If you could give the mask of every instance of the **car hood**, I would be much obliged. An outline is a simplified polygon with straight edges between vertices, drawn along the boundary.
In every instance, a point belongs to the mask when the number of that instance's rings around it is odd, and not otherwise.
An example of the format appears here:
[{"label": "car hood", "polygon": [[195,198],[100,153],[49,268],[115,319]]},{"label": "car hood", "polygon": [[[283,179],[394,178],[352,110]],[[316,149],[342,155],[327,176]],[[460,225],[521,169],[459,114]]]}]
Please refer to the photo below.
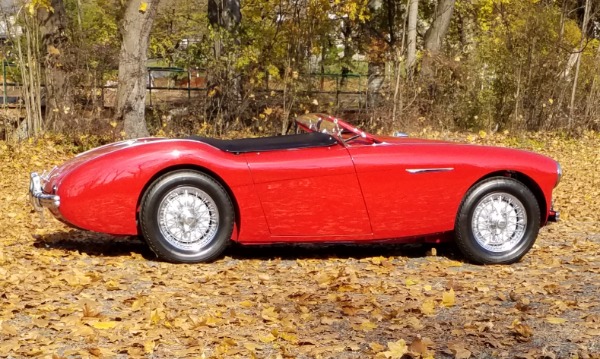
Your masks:
[{"label": "car hood", "polygon": [[[421,149],[419,153],[430,153],[432,150],[440,160],[457,161],[464,163],[471,162],[480,166],[483,166],[493,158],[496,165],[501,165],[508,168],[517,163],[528,164],[522,166],[529,168],[536,167],[544,171],[548,171],[552,172],[556,171],[557,163],[554,159],[539,153],[523,149],[456,142],[405,137],[378,136],[377,139],[382,142],[378,145],[387,146],[401,146],[408,145]],[[442,146],[443,150],[438,147]]]}]

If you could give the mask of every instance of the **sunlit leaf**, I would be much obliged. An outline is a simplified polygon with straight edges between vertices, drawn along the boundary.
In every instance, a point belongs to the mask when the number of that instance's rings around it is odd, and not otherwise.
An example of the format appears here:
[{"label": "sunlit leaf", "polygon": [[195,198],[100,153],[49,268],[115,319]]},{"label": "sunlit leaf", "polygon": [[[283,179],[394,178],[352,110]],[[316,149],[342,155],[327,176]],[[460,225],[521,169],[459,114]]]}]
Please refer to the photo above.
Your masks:
[{"label": "sunlit leaf", "polygon": [[465,344],[461,342],[454,342],[456,343],[452,343],[448,344],[448,347],[454,355],[454,358],[459,359],[467,359],[471,357],[472,353],[467,349],[466,348]]},{"label": "sunlit leaf", "polygon": [[548,323],[555,324],[562,324],[568,321],[567,320],[567,319],[555,317],[547,317],[546,320]]},{"label": "sunlit leaf", "polygon": [[371,321],[366,320],[362,322],[360,326],[360,329],[364,331],[371,331],[378,327],[377,326],[376,324],[371,322]]},{"label": "sunlit leaf", "polygon": [[271,333],[268,334],[264,336],[260,336],[259,339],[260,341],[264,343],[268,343],[272,342],[278,338]]},{"label": "sunlit leaf", "polygon": [[426,315],[430,315],[435,313],[435,302],[432,300],[427,300],[422,303],[421,308],[420,308],[422,313]]},{"label": "sunlit leaf", "polygon": [[403,357],[404,355],[408,353],[408,348],[405,341],[402,339],[397,340],[399,341],[393,342],[387,342],[388,350],[381,353],[385,358],[394,359],[399,359]]},{"label": "sunlit leaf", "polygon": [[455,305],[455,293],[453,289],[451,288],[450,290],[443,293],[442,300],[442,305],[446,307],[450,307]]},{"label": "sunlit leaf", "polygon": [[102,321],[98,322],[95,322],[91,324],[94,328],[106,330],[107,329],[111,329],[117,326],[118,323],[114,321]]}]

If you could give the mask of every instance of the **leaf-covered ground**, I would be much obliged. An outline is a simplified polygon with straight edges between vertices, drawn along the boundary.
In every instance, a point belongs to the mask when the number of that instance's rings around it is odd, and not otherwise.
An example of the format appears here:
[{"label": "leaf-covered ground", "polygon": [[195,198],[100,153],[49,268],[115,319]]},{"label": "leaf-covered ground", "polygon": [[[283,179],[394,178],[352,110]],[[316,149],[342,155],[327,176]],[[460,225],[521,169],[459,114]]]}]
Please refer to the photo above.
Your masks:
[{"label": "leaf-covered ground", "polygon": [[0,205],[3,209],[0,221],[0,357],[29,357],[72,358],[86,357],[151,358],[368,358],[432,357],[481,358],[600,358],[600,135],[590,134],[575,140],[553,135],[529,134],[520,137],[423,133],[427,136],[525,148],[551,155],[562,163],[565,175],[556,192],[556,205],[562,212],[563,222],[543,228],[535,248],[519,263],[508,266],[478,266],[466,264],[451,246],[319,246],[231,247],[222,258],[211,264],[175,265],[156,261],[144,244],[136,238],[117,238],[69,229],[48,216],[44,227],[27,202],[28,171],[52,167],[72,155],[49,140],[15,146],[0,142]]}]

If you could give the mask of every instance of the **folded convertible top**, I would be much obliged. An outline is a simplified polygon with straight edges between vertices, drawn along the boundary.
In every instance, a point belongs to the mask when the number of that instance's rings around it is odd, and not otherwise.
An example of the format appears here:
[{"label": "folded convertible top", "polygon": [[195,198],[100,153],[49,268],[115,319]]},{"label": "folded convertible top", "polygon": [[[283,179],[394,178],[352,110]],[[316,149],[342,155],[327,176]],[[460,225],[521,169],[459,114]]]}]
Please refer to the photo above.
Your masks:
[{"label": "folded convertible top", "polygon": [[185,139],[203,142],[224,151],[235,153],[260,152],[277,150],[328,146],[336,144],[337,140],[329,134],[314,132],[310,133],[278,136],[226,140],[196,136],[191,136]]}]

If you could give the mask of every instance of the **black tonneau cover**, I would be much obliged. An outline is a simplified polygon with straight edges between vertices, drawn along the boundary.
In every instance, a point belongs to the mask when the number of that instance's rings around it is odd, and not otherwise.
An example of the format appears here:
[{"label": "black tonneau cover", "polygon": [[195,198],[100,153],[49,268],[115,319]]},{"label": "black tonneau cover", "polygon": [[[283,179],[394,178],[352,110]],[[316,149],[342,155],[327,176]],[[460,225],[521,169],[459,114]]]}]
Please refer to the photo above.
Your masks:
[{"label": "black tonneau cover", "polygon": [[336,144],[337,140],[329,134],[314,132],[309,133],[266,137],[227,140],[195,136],[191,136],[186,139],[203,142],[227,152],[238,153],[259,152],[288,149],[330,146]]}]

